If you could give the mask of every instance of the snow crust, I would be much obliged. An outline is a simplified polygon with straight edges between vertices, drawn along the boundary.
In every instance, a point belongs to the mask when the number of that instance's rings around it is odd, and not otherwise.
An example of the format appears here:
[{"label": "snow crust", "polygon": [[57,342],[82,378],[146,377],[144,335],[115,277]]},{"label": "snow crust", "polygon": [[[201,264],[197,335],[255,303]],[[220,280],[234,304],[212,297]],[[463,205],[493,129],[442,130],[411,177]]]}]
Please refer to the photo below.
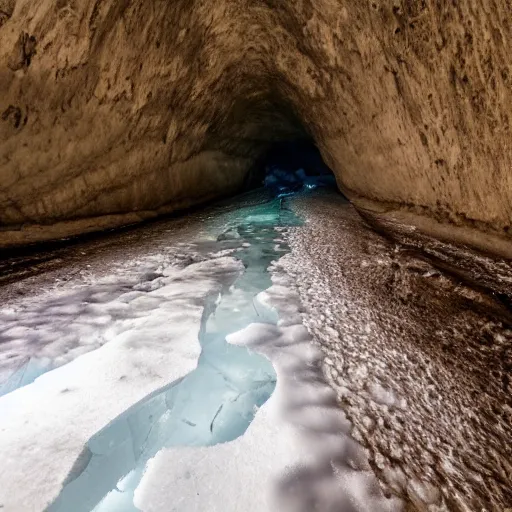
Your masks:
[{"label": "snow crust", "polygon": [[[0,397],[0,451],[2,458],[0,469],[0,504],[3,512],[42,511],[55,499],[64,484],[77,476],[86,467],[91,455],[85,445],[91,437],[136,403],[190,372],[196,365],[200,353],[199,334],[205,306],[217,299],[223,287],[229,287],[243,269],[242,263],[230,257],[214,258],[181,268],[169,267],[134,289],[133,285],[119,294],[121,277],[116,276],[76,293],[105,294],[111,299],[96,306],[89,325],[87,315],[78,315],[69,326],[70,331],[78,329],[81,335],[80,342],[87,345],[90,341],[86,336],[104,340],[101,346],[38,378],[33,383]],[[63,307],[73,308],[77,301],[64,295],[52,299]],[[116,318],[112,313],[114,309],[131,312]],[[80,330],[80,322],[84,322],[86,331]]]},{"label": "snow crust", "polygon": [[[164,252],[147,256],[139,260],[128,260],[103,277],[92,275],[81,276],[77,283],[71,282],[35,293],[26,299],[0,308],[0,396],[31,382],[41,374],[63,365],[90,351],[97,349],[124,331],[128,331],[151,311],[160,307],[161,297],[166,295],[168,300],[173,298],[172,293],[178,294],[177,299],[183,301],[193,297],[196,288],[186,289],[194,279],[209,279],[210,268],[202,266],[193,267],[189,270],[183,269],[184,256],[172,248]],[[187,246],[186,264],[205,260],[205,256],[194,252]],[[176,290],[162,289],[170,285]],[[178,288],[174,286],[177,281],[182,285]],[[207,255],[214,258],[222,255]]]},{"label": "snow crust", "polygon": [[135,494],[135,504],[142,512],[263,512],[267,511],[320,512],[391,511],[400,510],[400,502],[383,498],[377,482],[368,465],[364,451],[348,434],[351,426],[337,405],[335,393],[325,382],[321,368],[322,354],[302,324],[299,298],[287,276],[275,265],[273,269],[272,286],[258,297],[260,303],[274,307],[279,315],[278,326],[254,323],[227,337],[229,343],[246,346],[265,356],[273,363],[277,376],[277,386],[270,399],[261,407],[244,435],[233,441],[209,447],[176,447],[162,450],[151,460]]},{"label": "snow crust", "polygon": [[[283,270],[283,259],[271,266],[272,282],[265,271],[272,260],[286,251],[278,224],[291,225],[298,220],[278,200],[235,213],[223,233],[202,242],[185,244],[178,266],[159,256],[129,263],[139,271],[111,275],[82,288],[46,294],[47,303],[0,311],[0,334],[12,345],[0,355],[0,368],[9,369],[9,350],[23,358],[22,366],[7,381],[0,402],[0,509],[10,512],[147,512],[242,511],[339,512],[400,510],[400,503],[383,498],[362,449],[349,435],[351,428],[322,372],[322,353],[302,323],[302,309],[295,285]],[[384,401],[395,400],[379,389],[373,390]],[[235,252],[241,261],[228,256]]]}]

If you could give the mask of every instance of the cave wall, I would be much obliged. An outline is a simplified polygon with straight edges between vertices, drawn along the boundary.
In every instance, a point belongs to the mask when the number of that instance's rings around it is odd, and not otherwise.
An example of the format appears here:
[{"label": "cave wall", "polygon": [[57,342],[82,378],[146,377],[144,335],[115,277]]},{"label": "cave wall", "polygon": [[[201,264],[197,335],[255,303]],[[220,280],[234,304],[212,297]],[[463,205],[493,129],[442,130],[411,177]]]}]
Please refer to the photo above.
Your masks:
[{"label": "cave wall", "polygon": [[253,2],[245,0],[0,0],[0,245],[24,243],[128,223],[237,191],[255,160],[273,141],[312,135],[343,192],[362,209],[415,222],[425,229],[449,225],[472,231],[475,245],[490,235],[508,243],[512,202],[512,182],[509,123],[512,73],[509,63],[512,47],[508,0],[467,0],[463,2],[424,0],[302,0]]}]

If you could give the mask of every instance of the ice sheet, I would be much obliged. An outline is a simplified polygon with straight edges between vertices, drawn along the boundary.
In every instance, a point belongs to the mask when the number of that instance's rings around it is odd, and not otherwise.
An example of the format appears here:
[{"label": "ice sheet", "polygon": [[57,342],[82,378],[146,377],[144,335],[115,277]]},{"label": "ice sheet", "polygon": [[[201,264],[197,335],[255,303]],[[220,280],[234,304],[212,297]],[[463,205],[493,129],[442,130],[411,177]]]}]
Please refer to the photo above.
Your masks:
[{"label": "ice sheet", "polygon": [[[171,446],[210,446],[231,441],[244,433],[259,407],[269,398],[275,387],[275,372],[268,360],[242,347],[226,344],[226,336],[256,321],[272,324],[277,322],[276,312],[258,300],[258,293],[270,284],[267,266],[278,253],[274,250],[277,234],[272,224],[279,221],[280,203],[276,201],[259,213],[243,217],[241,224],[228,227],[216,241],[238,240],[237,256],[243,264],[244,271],[232,286],[223,288],[213,307],[204,315],[199,337],[202,349],[197,368],[183,378],[126,412],[93,437],[87,445],[92,455],[84,470],[62,490],[58,498],[49,508],[47,512],[64,512],[71,509],[75,512],[118,510],[119,503],[129,510],[137,510],[133,504],[133,494],[144,472],[147,461],[163,448]],[[195,244],[197,250],[212,255],[224,254],[222,250],[212,254],[213,245],[209,242]],[[250,244],[242,240],[254,240]],[[168,287],[171,295],[172,282]],[[213,271],[208,268],[207,276]]]},{"label": "ice sheet", "polygon": [[90,460],[86,446],[89,439],[136,403],[190,372],[196,365],[200,352],[199,335],[205,304],[216,299],[222,289],[232,283],[244,267],[234,258],[222,257],[194,264],[161,278],[161,283],[145,293],[131,297],[137,316],[111,323],[108,327],[109,342],[61,367],[39,377],[34,383],[19,389],[0,398],[0,451],[2,458],[0,473],[0,503],[5,511],[19,512],[42,511],[54,500],[65,482],[74,478],[85,468]]},{"label": "ice sheet", "polygon": [[[384,500],[368,467],[362,450],[347,434],[350,428],[320,370],[321,354],[302,325],[300,303],[293,284],[276,262],[272,267],[272,281],[266,268],[287,250],[279,236],[280,227],[298,222],[282,201],[252,207],[247,214],[236,213],[222,232],[183,247],[179,265],[170,265],[166,258],[131,263],[142,266],[138,275],[112,275],[85,288],[49,296],[48,304],[37,305],[21,311],[2,311],[2,336],[25,349],[30,338],[39,349],[24,362],[10,388],[22,385],[51,367],[66,363],[0,399],[0,452],[4,456],[0,471],[0,503],[6,511],[86,512],[187,511],[285,511],[396,510],[398,503]],[[235,252],[239,261],[225,255]]]},{"label": "ice sheet", "polygon": [[276,511],[311,512],[391,511],[400,510],[400,502],[383,498],[377,482],[368,465],[363,449],[348,436],[350,425],[336,403],[336,396],[323,378],[320,362],[323,357],[300,320],[300,304],[292,284],[278,268],[274,268],[274,284],[262,295],[262,299],[280,313],[279,326],[255,323],[227,337],[229,342],[236,345],[245,345],[269,358],[277,372],[277,385],[274,394],[261,408],[244,435],[231,442],[204,448],[179,447],[162,450],[150,462],[135,495],[135,504],[142,512],[233,512],[237,511],[254,512]]}]

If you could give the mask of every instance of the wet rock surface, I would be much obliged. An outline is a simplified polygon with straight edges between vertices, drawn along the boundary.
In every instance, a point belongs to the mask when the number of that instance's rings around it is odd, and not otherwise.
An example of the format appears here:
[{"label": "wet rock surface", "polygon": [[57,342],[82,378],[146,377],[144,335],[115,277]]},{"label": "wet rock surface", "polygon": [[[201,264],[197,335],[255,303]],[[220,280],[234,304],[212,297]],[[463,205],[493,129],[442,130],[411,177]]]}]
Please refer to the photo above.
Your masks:
[{"label": "wet rock surface", "polygon": [[[444,245],[431,241],[431,246],[417,243],[416,251],[411,250],[415,240],[405,228],[409,242],[408,247],[391,242],[371,231],[352,207],[335,196],[297,200],[295,208],[306,220],[306,225],[290,235],[292,254],[287,259],[287,271],[295,277],[305,309],[305,324],[320,344],[325,354],[324,369],[330,383],[337,392],[339,403],[354,426],[352,436],[368,450],[371,464],[386,492],[406,499],[408,510],[501,511],[512,504],[512,452],[510,446],[512,435],[512,332],[508,307],[504,306],[499,294],[510,293],[510,267],[508,263],[473,253],[466,248]],[[448,254],[457,259],[471,281],[447,272],[427,255],[437,246],[437,254]]]}]

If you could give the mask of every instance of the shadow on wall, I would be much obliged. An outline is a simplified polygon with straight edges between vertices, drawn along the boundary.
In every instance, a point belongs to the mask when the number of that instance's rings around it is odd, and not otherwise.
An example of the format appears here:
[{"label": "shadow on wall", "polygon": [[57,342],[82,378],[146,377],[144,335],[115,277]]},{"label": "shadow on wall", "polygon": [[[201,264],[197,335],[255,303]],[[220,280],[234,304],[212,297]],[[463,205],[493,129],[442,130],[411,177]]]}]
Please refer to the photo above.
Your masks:
[{"label": "shadow on wall", "polygon": [[276,196],[281,197],[305,190],[320,188],[327,188],[336,189],[336,181],[333,173],[323,161],[318,149],[310,139],[298,139],[279,142],[271,146],[269,150],[259,159],[253,177],[253,186],[263,186],[268,189]]}]

